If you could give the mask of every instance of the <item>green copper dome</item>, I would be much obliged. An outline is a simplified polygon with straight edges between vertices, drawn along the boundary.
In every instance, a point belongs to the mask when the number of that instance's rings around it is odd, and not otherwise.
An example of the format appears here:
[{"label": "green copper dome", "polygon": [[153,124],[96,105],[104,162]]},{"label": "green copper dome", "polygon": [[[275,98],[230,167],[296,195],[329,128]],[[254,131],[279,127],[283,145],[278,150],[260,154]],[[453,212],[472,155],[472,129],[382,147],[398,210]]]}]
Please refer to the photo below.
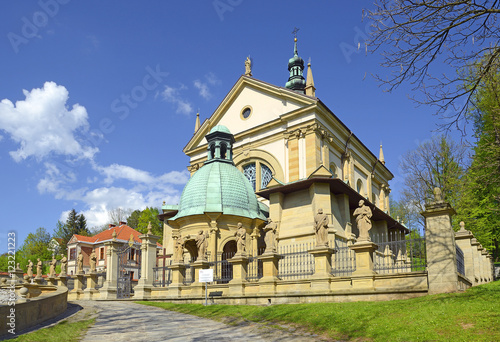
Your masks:
[{"label": "green copper dome", "polygon": [[236,168],[232,160],[232,146],[234,138],[226,126],[215,126],[206,137],[208,142],[208,158],[204,165],[193,175],[184,188],[178,207],[178,213],[171,220],[193,215],[198,215],[208,212],[221,212],[225,214],[246,217],[252,219],[258,218],[264,220],[265,216],[261,210],[258,201],[251,184],[241,171]]}]

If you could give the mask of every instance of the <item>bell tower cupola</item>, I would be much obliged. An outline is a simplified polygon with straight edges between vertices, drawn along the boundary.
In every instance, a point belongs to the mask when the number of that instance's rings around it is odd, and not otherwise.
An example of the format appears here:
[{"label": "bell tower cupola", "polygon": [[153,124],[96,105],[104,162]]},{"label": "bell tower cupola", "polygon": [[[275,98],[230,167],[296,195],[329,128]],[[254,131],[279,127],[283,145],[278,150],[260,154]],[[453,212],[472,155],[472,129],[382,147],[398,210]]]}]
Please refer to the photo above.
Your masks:
[{"label": "bell tower cupola", "polygon": [[304,64],[304,60],[298,56],[297,45],[297,33],[299,29],[295,28],[293,32],[294,36],[294,56],[289,59],[288,65],[288,69],[290,73],[288,81],[285,86],[287,88],[301,93],[305,93],[306,81],[303,76]]}]

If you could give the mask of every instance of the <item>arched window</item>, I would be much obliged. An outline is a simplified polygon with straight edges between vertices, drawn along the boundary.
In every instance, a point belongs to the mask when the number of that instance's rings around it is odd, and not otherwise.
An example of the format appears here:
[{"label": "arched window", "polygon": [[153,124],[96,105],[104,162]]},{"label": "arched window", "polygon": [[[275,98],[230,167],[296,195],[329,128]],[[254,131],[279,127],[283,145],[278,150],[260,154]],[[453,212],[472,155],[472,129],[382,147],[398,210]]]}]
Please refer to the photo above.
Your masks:
[{"label": "arched window", "polygon": [[256,190],[256,164],[254,163],[250,163],[252,164],[248,164],[243,167],[243,172],[245,176],[250,182],[251,183],[254,190]]},{"label": "arched window", "polygon": [[226,144],[221,144],[220,149],[221,159],[226,159],[227,148]]},{"label": "arched window", "polygon": [[271,169],[264,164],[260,164],[261,168],[261,189],[266,187],[269,182],[271,181],[272,177],[272,173]]},{"label": "arched window", "polygon": [[362,195],[364,195],[363,188],[363,183],[361,179],[358,179],[357,183],[356,184],[356,188],[358,193]]},{"label": "arched window", "polygon": [[246,164],[243,168],[243,172],[245,176],[250,182],[254,190],[257,191],[262,189],[266,187],[273,177],[273,173],[271,169],[266,165],[260,162],[251,162],[253,163]]},{"label": "arched window", "polygon": [[214,159],[215,157],[215,144],[212,144],[210,147],[210,159]]}]

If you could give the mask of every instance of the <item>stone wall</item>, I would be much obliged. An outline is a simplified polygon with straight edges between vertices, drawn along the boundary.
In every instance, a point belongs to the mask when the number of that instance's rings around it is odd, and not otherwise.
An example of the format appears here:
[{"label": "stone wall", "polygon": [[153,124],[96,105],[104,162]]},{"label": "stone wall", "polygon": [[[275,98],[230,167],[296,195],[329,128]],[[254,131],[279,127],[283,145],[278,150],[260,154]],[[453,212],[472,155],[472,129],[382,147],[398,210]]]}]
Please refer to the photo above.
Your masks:
[{"label": "stone wall", "polygon": [[[63,287],[59,287],[53,291],[46,292],[25,302],[15,304],[15,306],[1,305],[0,308],[0,320],[1,324],[0,329],[0,338],[4,335],[12,336],[7,330],[12,329],[6,324],[10,322],[15,322],[15,332],[17,333],[57,316],[65,312],[67,308],[67,288]],[[11,315],[11,309],[15,310],[13,317],[10,318],[7,316]]]}]

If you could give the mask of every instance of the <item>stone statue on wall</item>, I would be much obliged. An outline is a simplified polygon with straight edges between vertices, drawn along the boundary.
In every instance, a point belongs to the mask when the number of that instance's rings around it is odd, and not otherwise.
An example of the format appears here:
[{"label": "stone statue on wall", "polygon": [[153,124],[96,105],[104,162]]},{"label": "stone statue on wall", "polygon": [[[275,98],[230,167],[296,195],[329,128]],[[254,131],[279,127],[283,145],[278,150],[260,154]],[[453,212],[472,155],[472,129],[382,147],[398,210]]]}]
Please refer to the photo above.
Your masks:
[{"label": "stone statue on wall", "polygon": [[371,241],[369,231],[372,227],[371,219],[372,215],[372,211],[368,206],[364,205],[364,200],[359,200],[359,207],[355,210],[353,214],[356,220],[359,233],[358,242],[363,241]]},{"label": "stone statue on wall", "polygon": [[204,260],[206,260],[206,253],[208,245],[208,236],[209,238],[208,232],[206,233],[202,230],[201,229],[196,237],[196,243],[198,251],[198,256],[197,261]]},{"label": "stone statue on wall", "polygon": [[275,253],[277,250],[276,241],[276,237],[277,225],[274,221],[273,223],[271,218],[268,218],[267,222],[268,222],[266,226],[262,229],[265,233],[264,241],[266,246],[265,253]]},{"label": "stone statue on wall", "polygon": [[329,219],[327,215],[323,213],[323,209],[318,209],[318,213],[316,214],[314,218],[315,224],[314,226],[316,238],[316,247],[328,247],[328,229]]},{"label": "stone statue on wall", "polygon": [[239,222],[237,226],[238,228],[234,235],[237,239],[237,255],[245,254],[246,252],[246,230],[243,226],[241,222]]},{"label": "stone statue on wall", "polygon": [[435,202],[442,202],[443,200],[442,196],[442,192],[440,188],[439,187],[435,187],[433,191],[434,195],[434,198]]},{"label": "stone statue on wall", "polygon": [[185,241],[183,237],[179,236],[176,240],[175,238],[174,254],[174,258],[173,259],[174,263],[183,263],[183,257]]},{"label": "stone statue on wall", "polygon": [[93,250],[90,256],[90,261],[89,259],[90,265],[90,273],[96,273],[97,257],[95,253],[95,250]]},{"label": "stone statue on wall", "polygon": [[31,279],[33,276],[33,262],[30,260],[28,260],[27,270],[27,274]]},{"label": "stone statue on wall", "polygon": [[249,57],[247,57],[245,61],[245,75],[248,76],[252,76],[251,67],[251,61]]},{"label": "stone statue on wall", "polygon": [[80,251],[77,258],[77,274],[83,274],[83,262],[84,258],[82,252]]},{"label": "stone statue on wall", "polygon": [[36,278],[42,278],[42,262],[39,257],[38,259],[37,257],[37,273]]},{"label": "stone statue on wall", "polygon": [[49,273],[49,277],[55,277],[56,273],[55,275],[55,269],[57,262],[57,261],[53,255],[52,261],[50,263]]},{"label": "stone statue on wall", "polygon": [[65,276],[67,273],[67,257],[65,255],[61,254],[61,271],[60,276]]}]

